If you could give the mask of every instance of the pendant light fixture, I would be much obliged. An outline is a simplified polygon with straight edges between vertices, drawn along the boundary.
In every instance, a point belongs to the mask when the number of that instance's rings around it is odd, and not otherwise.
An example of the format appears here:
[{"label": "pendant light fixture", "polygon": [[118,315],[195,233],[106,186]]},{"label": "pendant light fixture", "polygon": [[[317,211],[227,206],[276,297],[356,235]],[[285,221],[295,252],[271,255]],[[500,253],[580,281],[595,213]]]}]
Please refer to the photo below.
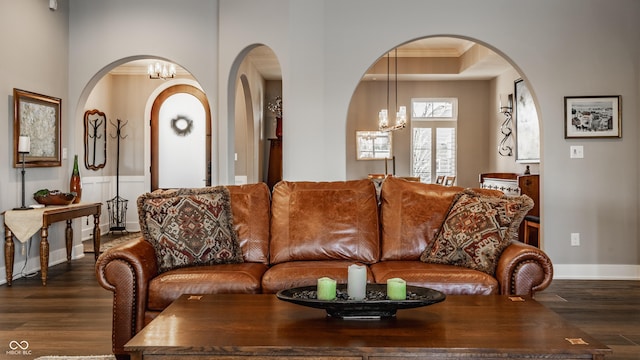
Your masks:
[{"label": "pendant light fixture", "polygon": [[394,50],[394,65],[395,69],[394,73],[395,93],[395,107],[396,111],[395,124],[391,126],[389,124],[389,120],[390,94],[390,53],[387,54],[387,107],[379,111],[378,122],[379,130],[384,132],[399,130],[405,128],[407,120],[406,111],[406,106],[398,106],[398,72],[397,51],[397,47]]}]

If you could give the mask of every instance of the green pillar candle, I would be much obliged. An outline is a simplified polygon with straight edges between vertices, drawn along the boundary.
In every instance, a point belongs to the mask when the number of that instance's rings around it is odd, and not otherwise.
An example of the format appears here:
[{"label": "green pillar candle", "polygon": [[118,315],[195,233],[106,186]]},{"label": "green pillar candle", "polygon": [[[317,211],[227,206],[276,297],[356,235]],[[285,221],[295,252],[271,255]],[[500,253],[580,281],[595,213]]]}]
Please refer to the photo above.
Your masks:
[{"label": "green pillar candle", "polygon": [[336,280],[332,279],[328,277],[322,277],[317,280],[317,300],[334,300],[336,297]]},{"label": "green pillar candle", "polygon": [[392,300],[406,300],[406,281],[400,278],[392,278],[387,280],[387,297]]}]

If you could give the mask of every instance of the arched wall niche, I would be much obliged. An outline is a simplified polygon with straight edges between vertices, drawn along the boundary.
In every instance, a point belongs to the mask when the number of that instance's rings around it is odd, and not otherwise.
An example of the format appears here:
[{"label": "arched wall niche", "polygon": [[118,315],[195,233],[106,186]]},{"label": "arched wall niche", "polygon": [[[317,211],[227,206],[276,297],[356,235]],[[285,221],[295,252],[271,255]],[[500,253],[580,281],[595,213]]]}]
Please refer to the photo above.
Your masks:
[{"label": "arched wall niche", "polygon": [[[526,75],[506,54],[486,42],[466,36],[442,34],[415,38],[390,48],[370,65],[364,72],[353,94],[348,107],[345,138],[346,148],[346,175],[348,179],[362,178],[372,173],[383,173],[385,169],[384,160],[356,160],[356,130],[378,130],[378,111],[386,106],[387,75],[385,54],[390,54],[390,108],[395,108],[394,49],[398,48],[398,103],[407,107],[408,113],[412,97],[457,97],[459,101],[458,142],[458,185],[468,187],[478,187],[478,174],[484,172],[511,172],[522,173],[528,164],[532,173],[539,173],[539,163],[521,163],[515,161],[515,156],[507,157],[499,155],[497,149],[500,138],[500,125],[504,118],[498,111],[499,95],[513,93],[515,79],[524,79],[532,93],[537,112],[541,115],[535,92],[535,84],[529,84]],[[411,130],[407,128],[393,132],[393,150],[396,157],[396,176],[411,176],[410,152]],[[510,140],[515,145],[515,129]],[[390,174],[392,170],[390,161],[387,169]],[[543,119],[538,117],[540,129]],[[459,48],[447,48],[454,45]]]},{"label": "arched wall niche", "polygon": [[[235,178],[228,181],[233,182],[266,182],[269,159],[269,138],[275,137],[275,117],[267,109],[267,104],[277,96],[282,96],[282,72],[277,56],[269,46],[264,44],[252,44],[241,51],[235,59],[229,75],[228,86],[228,115],[226,123],[228,139],[235,139],[228,143],[229,161],[229,173],[233,174]],[[242,162],[236,169],[235,153]],[[239,130],[243,134],[235,134]]]}]

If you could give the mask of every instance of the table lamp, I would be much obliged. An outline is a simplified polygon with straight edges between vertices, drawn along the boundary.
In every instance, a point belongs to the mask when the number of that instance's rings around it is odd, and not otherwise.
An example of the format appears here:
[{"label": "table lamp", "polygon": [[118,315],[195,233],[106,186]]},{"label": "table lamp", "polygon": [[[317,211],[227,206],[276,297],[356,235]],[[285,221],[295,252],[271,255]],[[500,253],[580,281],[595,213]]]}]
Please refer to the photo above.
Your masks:
[{"label": "table lamp", "polygon": [[25,206],[25,155],[30,152],[30,140],[29,136],[24,136],[20,135],[19,138],[18,147],[18,151],[22,158],[22,167],[21,171],[22,177],[22,203],[21,207],[15,208],[13,210],[27,210],[31,208]]}]

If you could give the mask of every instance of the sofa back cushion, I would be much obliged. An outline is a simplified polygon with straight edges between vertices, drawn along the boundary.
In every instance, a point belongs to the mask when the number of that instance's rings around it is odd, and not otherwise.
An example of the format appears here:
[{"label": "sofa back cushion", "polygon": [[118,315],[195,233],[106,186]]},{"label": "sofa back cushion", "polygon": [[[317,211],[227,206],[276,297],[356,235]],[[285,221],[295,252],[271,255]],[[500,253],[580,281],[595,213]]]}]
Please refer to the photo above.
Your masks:
[{"label": "sofa back cushion", "polygon": [[238,185],[227,185],[231,198],[231,205],[234,226],[237,233],[238,241],[242,250],[243,256],[245,262],[256,262],[268,264],[270,213],[270,191],[268,187],[265,183],[254,183],[256,184]]},{"label": "sofa back cushion", "polygon": [[[386,178],[382,185],[381,194],[381,260],[418,260],[426,248],[431,246],[439,229],[443,222],[454,199],[465,188],[454,186],[446,186],[408,181],[390,176]],[[502,195],[499,191],[483,189],[476,189],[479,193],[491,195]]]},{"label": "sofa back cushion", "polygon": [[338,182],[280,182],[273,188],[270,254],[270,263],[275,264],[290,261],[329,260],[351,260],[355,262],[374,263],[379,259],[379,226],[377,200],[374,185],[369,179]]}]

